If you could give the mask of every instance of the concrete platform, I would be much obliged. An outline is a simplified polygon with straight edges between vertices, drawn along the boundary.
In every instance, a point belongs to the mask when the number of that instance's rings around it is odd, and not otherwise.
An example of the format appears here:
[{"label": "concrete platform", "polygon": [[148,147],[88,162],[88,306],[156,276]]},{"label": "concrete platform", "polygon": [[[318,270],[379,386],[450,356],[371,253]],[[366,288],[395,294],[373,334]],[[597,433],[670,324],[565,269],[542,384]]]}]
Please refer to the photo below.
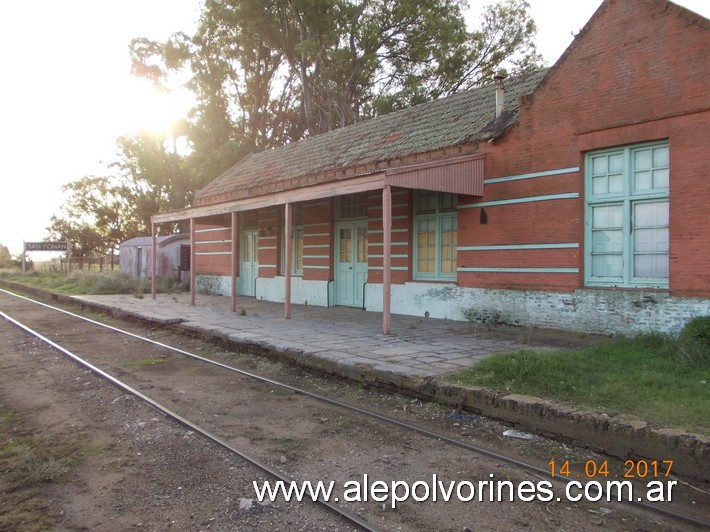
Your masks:
[{"label": "concrete platform", "polygon": [[237,312],[230,312],[230,298],[197,294],[195,306],[189,305],[189,294],[158,295],[156,300],[128,295],[93,296],[77,296],[73,298],[104,308],[117,309],[126,314],[162,324],[176,324],[192,332],[215,335],[253,351],[259,349],[291,353],[296,362],[322,369],[335,365],[342,369],[366,368],[370,371],[412,379],[432,378],[467,368],[491,353],[514,350],[527,343],[550,348],[559,347],[560,341],[570,345],[581,342],[579,338],[563,333],[549,336],[549,346],[544,340],[526,341],[526,331],[519,328],[490,328],[465,322],[397,315],[392,315],[392,334],[384,335],[381,330],[382,314],[346,307],[323,307],[292,305],[292,319],[283,319],[283,305],[244,297],[238,298]]}]

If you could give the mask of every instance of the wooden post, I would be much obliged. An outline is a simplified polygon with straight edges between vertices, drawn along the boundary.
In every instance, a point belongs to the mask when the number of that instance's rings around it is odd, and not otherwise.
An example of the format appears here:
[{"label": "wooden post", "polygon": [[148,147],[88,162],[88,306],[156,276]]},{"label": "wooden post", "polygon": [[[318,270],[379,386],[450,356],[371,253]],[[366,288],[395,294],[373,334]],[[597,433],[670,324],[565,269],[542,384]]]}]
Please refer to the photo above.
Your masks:
[{"label": "wooden post", "polygon": [[383,191],[383,289],[383,334],[389,334],[391,329],[391,317],[390,313],[391,303],[391,246],[392,212],[392,204],[391,187],[385,184]]},{"label": "wooden post", "polygon": [[195,305],[196,274],[195,269],[196,256],[195,247],[195,241],[196,227],[195,218],[190,218],[190,305]]},{"label": "wooden post", "polygon": [[26,244],[24,240],[23,241],[23,249],[21,259],[21,267],[23,276],[26,272]]},{"label": "wooden post", "polygon": [[292,258],[293,249],[292,244],[292,210],[290,202],[284,205],[285,231],[285,237],[283,245],[285,246],[284,275],[285,277],[285,291],[284,314],[285,319],[291,319],[291,280]]},{"label": "wooden post", "polygon": [[151,233],[152,237],[151,244],[152,268],[151,275],[151,295],[152,299],[156,299],[157,295],[156,271],[157,257],[157,224],[153,223],[151,225]]},{"label": "wooden post", "polygon": [[238,248],[238,212],[232,212],[231,215],[231,311],[236,312],[237,303],[236,299],[237,295],[237,281],[236,281],[239,257]]}]

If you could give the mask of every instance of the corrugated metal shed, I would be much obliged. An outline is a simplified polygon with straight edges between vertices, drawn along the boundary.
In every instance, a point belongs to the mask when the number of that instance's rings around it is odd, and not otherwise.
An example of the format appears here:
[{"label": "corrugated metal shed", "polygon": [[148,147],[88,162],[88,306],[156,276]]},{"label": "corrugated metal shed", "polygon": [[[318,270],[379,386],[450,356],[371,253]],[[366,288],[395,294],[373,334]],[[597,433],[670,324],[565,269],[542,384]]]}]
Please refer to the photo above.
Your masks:
[{"label": "corrugated metal shed", "polygon": [[[157,276],[177,278],[185,282],[187,270],[181,267],[181,260],[185,255],[184,247],[189,248],[189,234],[177,234],[157,237]],[[150,277],[152,270],[152,237],[148,236],[131,238],[119,245],[119,255],[120,271],[136,277]]]}]

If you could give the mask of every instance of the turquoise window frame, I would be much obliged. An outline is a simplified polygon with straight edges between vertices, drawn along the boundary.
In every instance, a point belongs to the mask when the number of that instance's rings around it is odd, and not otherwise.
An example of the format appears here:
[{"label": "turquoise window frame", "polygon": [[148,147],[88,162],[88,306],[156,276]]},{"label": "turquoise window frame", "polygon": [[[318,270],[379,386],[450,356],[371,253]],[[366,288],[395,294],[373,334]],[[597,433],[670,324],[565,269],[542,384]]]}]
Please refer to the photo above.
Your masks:
[{"label": "turquoise window frame", "polygon": [[[638,277],[634,275],[634,258],[638,253],[634,247],[634,218],[636,205],[669,202],[669,186],[653,186],[653,176],[651,188],[638,192],[634,190],[635,178],[635,158],[640,151],[666,148],[670,160],[669,142],[665,141],[632,145],[624,147],[588,152],[585,157],[585,286],[596,287],[649,288],[667,289],[669,285],[669,277]],[[621,232],[621,251],[617,253],[622,258],[621,276],[593,276],[593,262],[595,254],[593,236],[596,228],[592,226],[594,208],[620,206],[622,215]],[[593,181],[593,162],[596,157],[622,155],[621,180],[614,183],[615,190],[595,193]],[[669,228],[670,220],[667,225],[659,228]],[[612,255],[612,253],[600,253],[600,255]],[[670,162],[668,162],[668,172],[670,172]],[[670,256],[670,249],[666,255]]]},{"label": "turquoise window frame", "polygon": [[[441,259],[443,238],[442,237],[444,223],[452,219],[458,235],[458,214],[456,206],[457,202],[455,197],[453,202],[454,208],[451,210],[442,210],[441,206],[443,202],[441,197],[443,193],[436,193],[436,209],[432,212],[416,215],[417,195],[414,200],[415,212],[413,223],[413,279],[424,281],[457,281],[457,272],[455,266],[453,272],[442,272],[442,263]],[[419,262],[419,246],[418,242],[419,230],[421,224],[430,222],[434,220],[435,232],[434,258],[435,263],[433,272],[420,272],[418,268]],[[454,245],[455,253],[457,254],[456,245]]]}]

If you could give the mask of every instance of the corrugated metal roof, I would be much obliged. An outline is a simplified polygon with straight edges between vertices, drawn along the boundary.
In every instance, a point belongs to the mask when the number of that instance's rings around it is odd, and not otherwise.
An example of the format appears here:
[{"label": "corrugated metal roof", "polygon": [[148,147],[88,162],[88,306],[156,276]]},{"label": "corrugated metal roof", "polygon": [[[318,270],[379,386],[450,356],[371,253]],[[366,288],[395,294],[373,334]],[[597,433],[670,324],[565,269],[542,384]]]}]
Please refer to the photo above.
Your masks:
[{"label": "corrugated metal roof", "polygon": [[329,172],[333,173],[332,178],[318,181],[337,180],[334,172],[372,163],[379,163],[417,154],[478,141],[484,141],[499,135],[517,121],[520,97],[532,93],[543,78],[547,70],[505,80],[506,100],[505,111],[498,120],[495,116],[495,85],[491,84],[335,130],[288,145],[247,156],[202,189],[196,192],[196,206],[254,195],[257,189],[262,193],[295,188],[302,185],[300,178],[319,175]]}]

